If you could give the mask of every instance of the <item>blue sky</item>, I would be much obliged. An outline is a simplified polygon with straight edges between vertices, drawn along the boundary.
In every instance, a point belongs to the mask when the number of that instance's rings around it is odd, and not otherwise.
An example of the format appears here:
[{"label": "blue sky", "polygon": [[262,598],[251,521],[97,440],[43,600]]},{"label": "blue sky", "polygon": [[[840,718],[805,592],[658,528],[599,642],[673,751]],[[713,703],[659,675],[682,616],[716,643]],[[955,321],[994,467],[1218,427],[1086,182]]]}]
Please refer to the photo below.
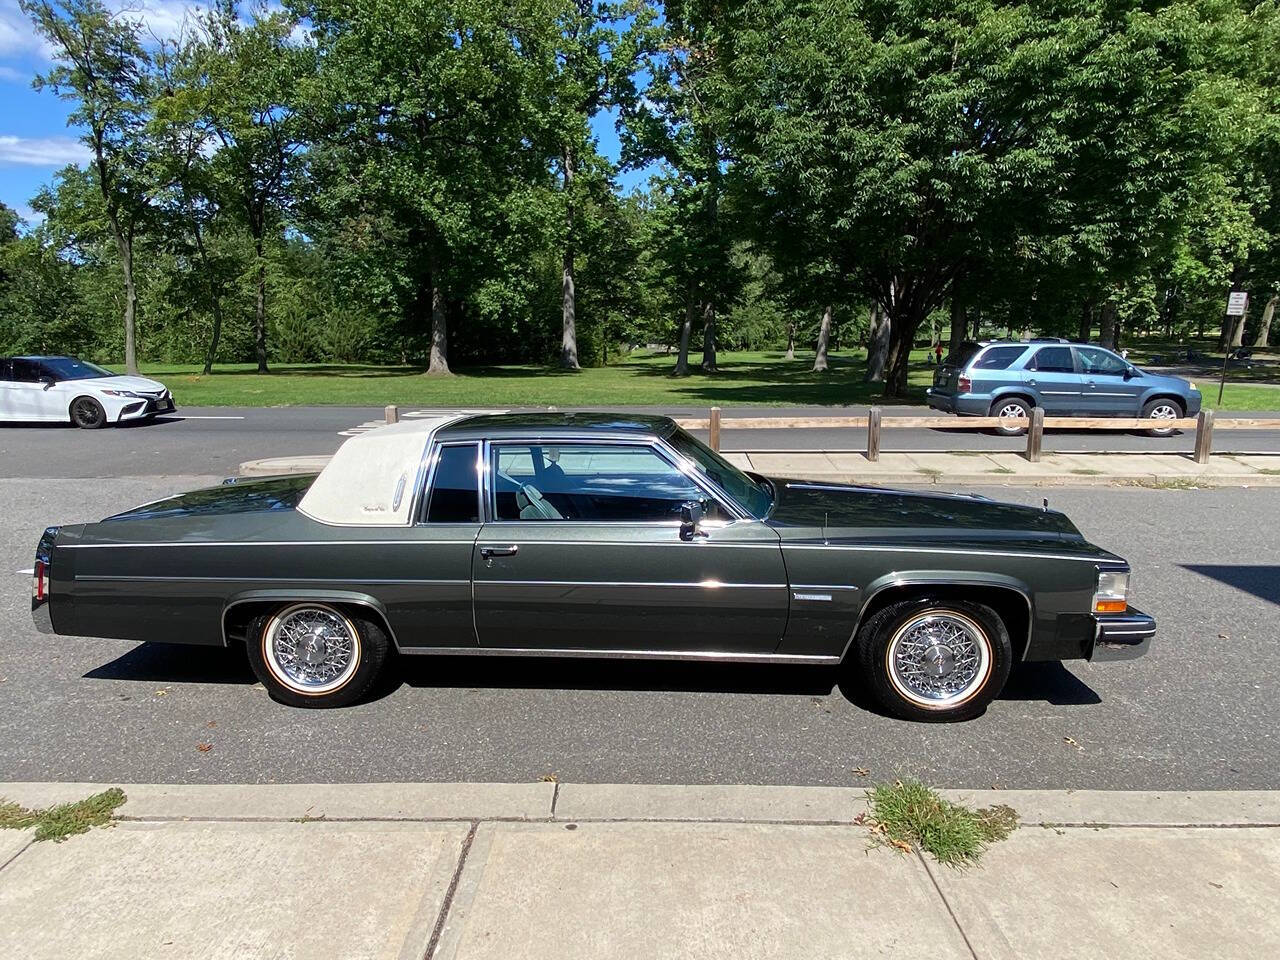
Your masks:
[{"label": "blue sky", "polygon": [[[0,0],[0,200],[29,221],[34,220],[29,200],[51,179],[54,172],[70,162],[82,162],[88,153],[78,139],[78,131],[66,126],[70,106],[49,91],[37,92],[31,88],[32,78],[51,67],[47,46],[38,38],[16,0]],[[107,0],[108,6],[127,8],[144,22],[145,27],[157,36],[175,36],[189,4],[174,0]],[[620,149],[612,115],[600,114],[592,125],[603,154],[616,160]],[[629,189],[647,179],[647,172],[631,172],[618,176],[623,189]]]}]

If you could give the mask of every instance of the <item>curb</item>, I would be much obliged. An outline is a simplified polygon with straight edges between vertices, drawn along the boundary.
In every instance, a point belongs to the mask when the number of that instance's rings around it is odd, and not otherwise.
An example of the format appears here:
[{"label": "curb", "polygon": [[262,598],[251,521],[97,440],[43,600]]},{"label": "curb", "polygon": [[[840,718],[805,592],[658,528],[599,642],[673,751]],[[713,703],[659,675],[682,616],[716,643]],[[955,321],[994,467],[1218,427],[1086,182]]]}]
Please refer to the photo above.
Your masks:
[{"label": "curb", "polygon": [[[253,822],[326,820],[617,822],[709,822],[850,825],[867,811],[866,788],[809,786],[587,784],[538,782],[510,784],[454,783],[296,784],[120,784],[128,799],[117,814],[123,820],[170,821],[203,820]],[[1094,827],[1280,827],[1280,791],[940,790],[944,797],[974,808],[1005,804],[1017,811],[1023,825]],[[113,783],[0,783],[0,797],[31,808],[83,799]]]}]

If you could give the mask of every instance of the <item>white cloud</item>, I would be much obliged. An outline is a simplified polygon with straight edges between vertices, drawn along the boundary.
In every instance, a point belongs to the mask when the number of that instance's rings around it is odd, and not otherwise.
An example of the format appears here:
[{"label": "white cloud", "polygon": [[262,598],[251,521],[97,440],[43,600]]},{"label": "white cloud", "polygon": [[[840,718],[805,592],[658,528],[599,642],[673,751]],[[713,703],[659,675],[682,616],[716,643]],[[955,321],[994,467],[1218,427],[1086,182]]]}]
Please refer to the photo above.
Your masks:
[{"label": "white cloud", "polygon": [[9,66],[0,65],[0,81],[19,83],[25,82],[29,82],[31,78],[30,74],[25,73]]},{"label": "white cloud", "polygon": [[0,135],[0,166],[30,166],[59,168],[71,163],[82,163],[88,160],[89,153],[84,144],[74,138],[63,136],[36,138],[25,138],[8,135]]},{"label": "white cloud", "polygon": [[[206,5],[183,2],[179,0],[106,0],[106,6],[141,24],[143,41],[149,45],[152,37],[164,40],[178,37],[188,16],[207,10]],[[0,58],[9,59],[32,57],[47,62],[52,58],[52,50],[48,43],[37,34],[30,20],[22,11],[17,0],[0,0]]]}]

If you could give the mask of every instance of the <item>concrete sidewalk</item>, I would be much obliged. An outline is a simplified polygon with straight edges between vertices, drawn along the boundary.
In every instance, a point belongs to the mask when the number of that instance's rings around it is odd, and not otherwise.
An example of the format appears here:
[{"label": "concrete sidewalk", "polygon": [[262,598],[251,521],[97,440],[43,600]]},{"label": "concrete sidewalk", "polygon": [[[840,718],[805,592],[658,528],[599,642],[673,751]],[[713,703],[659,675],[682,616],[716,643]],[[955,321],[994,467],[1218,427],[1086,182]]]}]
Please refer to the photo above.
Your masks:
[{"label": "concrete sidewalk", "polygon": [[[966,958],[1087,957],[1249,958],[1280,955],[1280,793],[1123,793],[1048,791],[969,791],[950,795],[973,804],[1006,803],[1020,812],[1023,825],[969,871],[941,867],[925,856],[870,845],[862,790],[855,788],[529,784],[127,786],[121,822],[59,843],[33,843],[25,833],[0,831],[0,956],[32,958],[445,958],[857,958],[892,954]],[[0,784],[0,794],[30,807],[81,798],[102,788],[92,784]]]},{"label": "concrete sidewalk", "polygon": [[[945,486],[1009,484],[1026,485],[1139,485],[1162,486],[1280,486],[1280,455],[1216,455],[1206,464],[1197,464],[1190,455],[1173,453],[1047,453],[1035,464],[1016,453],[947,452],[882,453],[876,462],[859,453],[811,451],[727,452],[726,457],[740,467],[768,475],[846,483],[863,483],[879,485],[934,484]],[[330,459],[326,456],[297,456],[254,460],[239,464],[241,477],[319,472]]]}]

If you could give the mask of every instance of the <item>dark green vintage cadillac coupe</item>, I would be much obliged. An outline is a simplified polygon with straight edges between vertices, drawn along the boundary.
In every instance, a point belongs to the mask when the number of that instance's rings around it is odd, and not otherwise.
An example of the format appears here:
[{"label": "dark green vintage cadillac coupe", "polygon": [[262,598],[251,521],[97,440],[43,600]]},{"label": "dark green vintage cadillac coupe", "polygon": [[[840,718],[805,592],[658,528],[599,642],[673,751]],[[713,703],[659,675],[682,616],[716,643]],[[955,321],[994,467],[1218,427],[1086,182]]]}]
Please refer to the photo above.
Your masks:
[{"label": "dark green vintage cadillac coupe", "polygon": [[349,440],[320,474],[233,482],[151,503],[95,523],[48,528],[38,544],[32,610],[41,630],[63,634],[219,646],[243,643],[253,668],[274,698],[303,707],[351,704],[368,691],[389,653],[671,658],[806,664],[847,663],[889,711],[914,719],[953,720],[977,716],[1001,690],[1015,661],[1128,658],[1143,654],[1156,628],[1153,619],[1127,606],[1129,568],[1122,559],[1088,542],[1062,513],[982,499],[773,478],[745,473],[664,418],[609,414],[531,414],[428,418],[381,428]]}]

